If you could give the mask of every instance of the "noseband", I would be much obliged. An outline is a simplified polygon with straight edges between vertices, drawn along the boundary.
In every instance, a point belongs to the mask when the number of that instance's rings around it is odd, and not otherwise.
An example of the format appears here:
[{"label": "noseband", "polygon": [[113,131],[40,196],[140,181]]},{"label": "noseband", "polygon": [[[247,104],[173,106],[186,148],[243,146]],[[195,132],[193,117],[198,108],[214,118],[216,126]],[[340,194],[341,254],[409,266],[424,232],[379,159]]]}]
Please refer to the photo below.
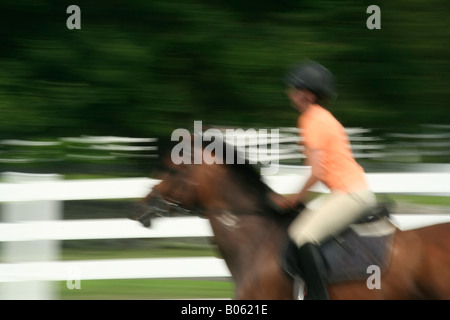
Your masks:
[{"label": "noseband", "polygon": [[153,191],[153,196],[148,203],[141,203],[140,209],[143,213],[137,218],[145,227],[149,227],[151,224],[151,219],[158,217],[164,217],[184,215],[189,215],[191,212],[191,210],[181,207],[180,201],[174,200],[169,198],[165,198],[156,190]]},{"label": "noseband", "polygon": [[[173,212],[180,214],[190,214],[191,210],[181,207],[181,202],[173,199],[167,198],[166,199],[158,192],[157,191],[157,196],[155,200],[157,201],[157,205],[155,206],[154,207],[161,211],[168,213],[169,215]],[[165,215],[161,215],[159,216],[163,216]]]}]

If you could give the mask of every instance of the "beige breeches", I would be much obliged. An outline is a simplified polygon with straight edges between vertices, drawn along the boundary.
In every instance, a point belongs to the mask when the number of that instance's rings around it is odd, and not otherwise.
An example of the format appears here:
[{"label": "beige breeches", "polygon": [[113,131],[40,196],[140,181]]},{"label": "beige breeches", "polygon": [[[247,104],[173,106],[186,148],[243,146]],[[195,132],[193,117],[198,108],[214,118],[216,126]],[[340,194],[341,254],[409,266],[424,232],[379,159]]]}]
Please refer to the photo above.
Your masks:
[{"label": "beige breeches", "polygon": [[350,224],[355,222],[369,209],[376,206],[376,198],[372,191],[367,190],[355,191],[357,192],[348,193],[332,192],[319,198],[320,202],[315,208],[309,208],[309,206],[293,221],[288,230],[289,236],[299,247],[308,242],[318,245],[332,236],[336,235],[342,231]]}]

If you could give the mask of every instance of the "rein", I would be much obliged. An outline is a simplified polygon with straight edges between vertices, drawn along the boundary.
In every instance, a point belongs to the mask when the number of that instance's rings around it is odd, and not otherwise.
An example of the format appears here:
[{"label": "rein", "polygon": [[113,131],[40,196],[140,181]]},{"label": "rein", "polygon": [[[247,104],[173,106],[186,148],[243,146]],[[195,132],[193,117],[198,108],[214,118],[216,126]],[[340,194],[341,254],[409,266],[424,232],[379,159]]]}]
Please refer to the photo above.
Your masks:
[{"label": "rein", "polygon": [[179,213],[186,214],[186,215],[191,213],[191,210],[183,208],[180,204],[181,204],[181,202],[173,199],[168,198],[164,198],[158,191],[155,191],[156,194],[153,200],[156,202],[156,205],[150,205],[149,203],[149,210],[151,209],[155,211],[156,212],[155,216],[158,216],[163,217],[166,212],[170,214],[170,213],[175,211],[175,212]]},{"label": "rein", "polygon": [[168,217],[174,212],[181,215],[187,215],[191,214],[191,210],[186,209],[180,206],[180,202],[172,199],[165,199],[158,191],[154,190],[154,196],[149,203],[140,203],[140,209],[142,213],[136,220],[142,223],[146,227],[151,226],[151,219],[158,217]]}]

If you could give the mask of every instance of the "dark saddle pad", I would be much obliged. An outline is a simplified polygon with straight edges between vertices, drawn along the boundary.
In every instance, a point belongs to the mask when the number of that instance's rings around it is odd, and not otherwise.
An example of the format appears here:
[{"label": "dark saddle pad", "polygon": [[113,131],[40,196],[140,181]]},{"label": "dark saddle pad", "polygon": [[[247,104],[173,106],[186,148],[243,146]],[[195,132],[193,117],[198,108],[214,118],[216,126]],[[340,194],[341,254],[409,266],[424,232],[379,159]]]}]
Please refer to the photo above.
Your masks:
[{"label": "dark saddle pad", "polygon": [[328,283],[333,283],[350,280],[359,280],[368,278],[368,267],[377,265],[382,273],[388,267],[392,242],[395,234],[395,229],[388,219],[389,213],[390,215],[388,204],[382,203],[375,208],[365,213],[362,218],[339,235],[334,237],[322,244],[319,248],[322,254],[327,270],[326,279]]},{"label": "dark saddle pad", "polygon": [[[365,214],[361,220],[350,226],[342,233],[331,238],[322,244],[319,248],[326,266],[326,280],[329,284],[346,281],[367,279],[370,275],[368,269],[371,266],[378,266],[381,272],[385,271],[389,264],[391,248],[396,228],[388,221],[389,211],[386,205],[381,205]],[[291,256],[284,254],[283,268],[286,273],[291,276],[299,275],[295,261]]]},{"label": "dark saddle pad", "polygon": [[[381,272],[385,271],[388,266],[389,262],[391,247],[395,232],[376,234],[360,235],[351,227],[342,234],[329,240],[320,246],[319,248],[324,260],[326,267],[326,280],[329,284],[343,281],[368,279],[369,273],[369,266],[378,266]],[[370,229],[370,224],[381,223],[379,222],[370,222],[365,225]]]}]

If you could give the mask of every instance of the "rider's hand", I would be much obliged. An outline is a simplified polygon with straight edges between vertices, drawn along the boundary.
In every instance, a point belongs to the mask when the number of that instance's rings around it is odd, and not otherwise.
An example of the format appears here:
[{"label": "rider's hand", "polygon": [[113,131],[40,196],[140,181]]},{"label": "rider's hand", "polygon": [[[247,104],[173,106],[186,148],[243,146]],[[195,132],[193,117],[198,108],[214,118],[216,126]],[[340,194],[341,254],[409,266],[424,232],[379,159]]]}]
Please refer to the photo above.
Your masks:
[{"label": "rider's hand", "polygon": [[273,204],[281,209],[282,210],[277,210],[282,212],[284,211],[288,211],[295,210],[298,204],[298,202],[295,197],[290,196],[288,197],[283,196],[277,193],[272,193],[268,196]]},{"label": "rider's hand", "polygon": [[299,205],[302,201],[302,200],[299,194],[294,194],[286,197],[287,205],[288,207],[294,209],[292,210],[296,210]]}]

